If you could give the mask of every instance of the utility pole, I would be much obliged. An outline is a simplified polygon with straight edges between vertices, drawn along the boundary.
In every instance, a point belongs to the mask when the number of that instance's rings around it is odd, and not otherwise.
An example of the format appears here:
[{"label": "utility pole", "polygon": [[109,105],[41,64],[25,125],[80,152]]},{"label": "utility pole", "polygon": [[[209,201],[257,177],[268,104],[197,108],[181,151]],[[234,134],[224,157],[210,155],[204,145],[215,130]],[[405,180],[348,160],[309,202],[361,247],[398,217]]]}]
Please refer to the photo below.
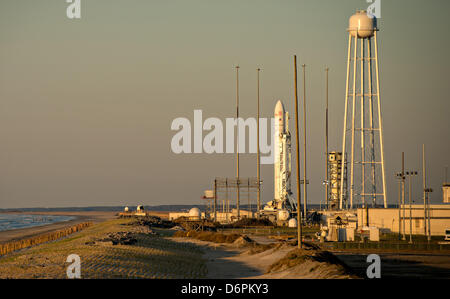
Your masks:
[{"label": "utility pole", "polygon": [[410,227],[409,242],[410,244],[414,243],[412,241],[412,209],[411,190],[411,177],[416,175],[418,174],[417,171],[407,171],[406,174],[407,177],[408,175],[409,189],[408,193],[409,197],[409,217]]},{"label": "utility pole", "polygon": [[327,210],[329,208],[328,197],[329,199],[328,183],[329,181],[328,168],[328,80],[329,68],[327,67],[325,68],[326,74],[326,112],[325,116],[326,120],[325,127],[325,145],[326,153],[325,151],[326,169],[326,178],[325,191],[326,189],[325,196]]},{"label": "utility pole", "polygon": [[426,173],[425,154],[425,146],[423,143],[422,150],[422,165],[423,183],[423,193],[424,211],[424,235],[427,235],[427,219],[426,200]]},{"label": "utility pole", "polygon": [[431,219],[430,202],[430,193],[434,192],[432,188],[428,188],[424,191],[426,191],[427,207],[428,226],[427,227],[428,232],[427,239],[429,243],[431,240]]},{"label": "utility pole", "polygon": [[396,174],[398,181],[398,220],[399,227],[398,232],[398,239],[401,240],[401,189],[402,173],[400,172]]},{"label": "utility pole", "polygon": [[402,240],[404,241],[406,240],[405,231],[405,216],[406,218],[405,212],[406,214],[405,207],[405,180],[404,161],[404,152],[402,152],[402,204],[403,216],[402,227],[403,231]]},{"label": "utility pole", "polygon": [[304,178],[303,182],[304,186],[304,212],[305,220],[306,222],[307,214],[307,167],[306,146],[306,86],[305,71],[306,65],[304,64],[302,65],[303,73],[303,143],[304,169]]},{"label": "utility pole", "polygon": [[215,179],[214,182],[214,221],[217,222],[217,179]]},{"label": "utility pole", "polygon": [[239,65],[238,65],[234,68],[236,68],[236,110],[237,130],[237,159],[237,182],[236,180],[237,186],[237,191],[236,189],[237,195],[237,218],[239,221],[240,217],[240,189],[239,168],[239,69]]},{"label": "utility pole", "polygon": [[409,199],[409,214],[410,230],[409,243],[412,244],[412,213],[411,196],[411,174],[410,176],[408,171],[406,174],[408,175],[409,187],[408,193]]},{"label": "utility pole", "polygon": [[295,97],[295,101],[296,123],[296,146],[297,178],[296,182],[297,184],[297,216],[298,248],[302,248],[302,227],[301,204],[300,180],[300,164],[299,141],[299,128],[298,105],[298,100],[297,77],[297,59],[295,54],[294,57],[294,77]]},{"label": "utility pole", "polygon": [[258,182],[257,195],[257,216],[259,219],[259,213],[261,209],[260,202],[260,191],[261,193],[260,186],[260,155],[260,123],[259,125],[260,119],[260,68],[257,68],[257,178]]},{"label": "utility pole", "polygon": [[433,192],[433,188],[427,188],[426,185],[426,171],[425,150],[425,146],[423,143],[422,152],[423,176],[423,181],[424,203],[424,227],[425,233],[427,236],[427,241],[430,242],[431,240],[431,230],[430,225],[431,227],[431,222],[430,218],[431,218],[430,208],[429,193]]}]

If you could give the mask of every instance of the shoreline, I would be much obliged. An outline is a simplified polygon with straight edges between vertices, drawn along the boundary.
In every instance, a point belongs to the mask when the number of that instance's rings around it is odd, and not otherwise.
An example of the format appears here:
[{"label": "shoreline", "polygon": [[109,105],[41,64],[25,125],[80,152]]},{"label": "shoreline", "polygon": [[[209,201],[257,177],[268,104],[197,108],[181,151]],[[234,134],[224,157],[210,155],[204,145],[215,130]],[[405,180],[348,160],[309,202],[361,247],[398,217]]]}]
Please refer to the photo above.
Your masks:
[{"label": "shoreline", "polygon": [[0,231],[0,243],[4,243],[8,242],[21,240],[27,238],[33,237],[38,235],[55,231],[84,222],[88,222],[99,223],[114,218],[117,212],[109,211],[102,212],[100,211],[79,211],[37,212],[32,212],[28,211],[26,212],[8,212],[4,214],[42,215],[57,216],[68,216],[75,217],[75,219],[66,221],[62,221],[44,225],[41,225],[24,228],[14,229],[4,231]]}]

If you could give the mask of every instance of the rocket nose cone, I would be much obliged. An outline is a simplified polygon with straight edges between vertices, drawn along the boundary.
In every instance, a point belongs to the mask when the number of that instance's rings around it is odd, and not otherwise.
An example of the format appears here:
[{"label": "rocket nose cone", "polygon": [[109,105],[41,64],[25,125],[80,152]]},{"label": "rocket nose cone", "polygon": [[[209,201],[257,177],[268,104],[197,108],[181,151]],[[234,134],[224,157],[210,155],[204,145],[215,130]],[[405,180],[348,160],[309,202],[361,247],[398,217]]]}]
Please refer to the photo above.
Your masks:
[{"label": "rocket nose cone", "polygon": [[278,101],[275,107],[275,115],[280,115],[280,114],[284,116],[285,111],[283,103],[282,104],[281,100],[278,100]]}]

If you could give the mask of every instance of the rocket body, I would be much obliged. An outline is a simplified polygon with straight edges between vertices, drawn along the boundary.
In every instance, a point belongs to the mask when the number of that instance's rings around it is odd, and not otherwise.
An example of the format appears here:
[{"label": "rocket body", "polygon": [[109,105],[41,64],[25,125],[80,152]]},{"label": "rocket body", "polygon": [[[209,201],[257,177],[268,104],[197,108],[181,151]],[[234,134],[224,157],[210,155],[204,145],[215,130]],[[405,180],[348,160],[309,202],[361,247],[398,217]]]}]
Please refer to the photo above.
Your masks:
[{"label": "rocket body", "polygon": [[288,121],[289,119],[288,114],[285,110],[283,103],[279,100],[275,107],[274,116],[275,120],[274,131],[274,203],[277,203],[278,208],[281,208],[280,203],[284,208],[287,203],[290,206],[289,198],[292,193],[291,190],[291,184],[290,180],[291,176],[291,137],[288,126]]}]

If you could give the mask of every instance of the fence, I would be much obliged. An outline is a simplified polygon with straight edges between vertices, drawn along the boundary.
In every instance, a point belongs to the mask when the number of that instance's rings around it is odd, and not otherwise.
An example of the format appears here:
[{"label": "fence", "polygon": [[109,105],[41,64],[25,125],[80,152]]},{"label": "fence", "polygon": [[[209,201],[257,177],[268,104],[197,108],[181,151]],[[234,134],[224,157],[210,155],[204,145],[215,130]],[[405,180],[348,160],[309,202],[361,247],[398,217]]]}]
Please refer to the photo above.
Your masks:
[{"label": "fence", "polygon": [[42,234],[34,237],[28,238],[22,240],[9,242],[0,245],[0,256],[8,254],[14,251],[29,247],[47,242],[56,240],[82,230],[92,225],[92,222],[84,222],[71,227],[60,230],[53,232]]},{"label": "fence", "polygon": [[363,242],[365,243],[357,242],[334,242],[332,243],[328,243],[325,245],[331,249],[380,249],[395,250],[399,251],[402,250],[410,250],[421,251],[419,250],[428,251],[450,251],[450,245],[446,244],[426,243],[418,243],[412,244],[402,243],[380,242]]}]

